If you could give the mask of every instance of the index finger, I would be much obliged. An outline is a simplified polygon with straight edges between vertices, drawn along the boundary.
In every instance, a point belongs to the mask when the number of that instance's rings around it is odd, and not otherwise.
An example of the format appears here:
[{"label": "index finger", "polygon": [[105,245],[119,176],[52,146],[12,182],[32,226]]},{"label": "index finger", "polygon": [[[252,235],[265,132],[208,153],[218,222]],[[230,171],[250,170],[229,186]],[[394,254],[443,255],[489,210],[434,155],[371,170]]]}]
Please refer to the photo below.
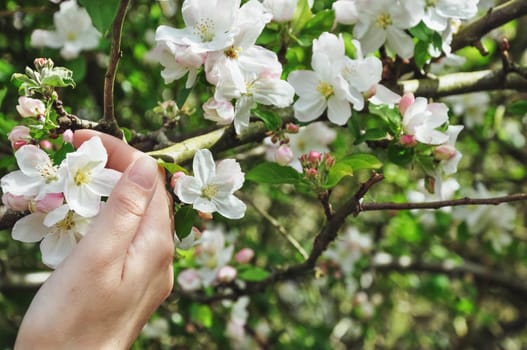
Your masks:
[{"label": "index finger", "polygon": [[120,172],[124,172],[130,164],[131,164],[143,154],[141,152],[117,138],[107,134],[92,130],[84,129],[86,130],[79,130],[75,131],[74,141],[73,143],[75,148],[77,148],[84,142],[94,136],[99,136],[101,139],[108,153],[108,159],[107,166]]}]

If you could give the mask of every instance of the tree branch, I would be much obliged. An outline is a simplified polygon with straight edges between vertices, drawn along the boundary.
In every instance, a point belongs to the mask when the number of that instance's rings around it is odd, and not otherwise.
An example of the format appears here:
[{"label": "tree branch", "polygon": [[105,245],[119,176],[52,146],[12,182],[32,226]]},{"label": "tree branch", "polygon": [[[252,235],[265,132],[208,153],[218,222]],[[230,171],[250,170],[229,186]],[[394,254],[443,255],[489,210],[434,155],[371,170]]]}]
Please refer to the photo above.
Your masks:
[{"label": "tree branch", "polygon": [[520,91],[527,91],[527,79],[514,72],[505,72],[501,69],[487,70],[472,72],[463,72],[444,75],[436,78],[415,79],[398,82],[397,90],[401,94],[408,92],[413,92],[416,96],[431,97],[438,97],[461,94],[480,91],[489,91],[501,89],[514,89]]},{"label": "tree branch", "polygon": [[423,209],[438,209],[443,207],[469,205],[498,205],[503,203],[527,200],[527,193],[519,193],[505,196],[487,198],[465,198],[450,200],[415,203],[395,203],[391,202],[381,203],[362,203],[357,211],[360,212],[384,210],[400,210]]},{"label": "tree branch", "polygon": [[523,0],[512,0],[489,10],[486,15],[477,19],[463,27],[453,38],[451,46],[453,52],[470,45],[478,47],[481,38],[489,32],[512,20],[527,14],[527,1]]},{"label": "tree branch", "polygon": [[104,110],[103,119],[101,120],[99,129],[107,133],[109,133],[117,137],[122,138],[122,133],[119,128],[114,109],[114,92],[115,78],[120,57],[121,57],[121,40],[124,21],[130,0],[121,0],[119,6],[116,16],[112,25],[111,38],[110,61],[105,75],[104,84]]}]

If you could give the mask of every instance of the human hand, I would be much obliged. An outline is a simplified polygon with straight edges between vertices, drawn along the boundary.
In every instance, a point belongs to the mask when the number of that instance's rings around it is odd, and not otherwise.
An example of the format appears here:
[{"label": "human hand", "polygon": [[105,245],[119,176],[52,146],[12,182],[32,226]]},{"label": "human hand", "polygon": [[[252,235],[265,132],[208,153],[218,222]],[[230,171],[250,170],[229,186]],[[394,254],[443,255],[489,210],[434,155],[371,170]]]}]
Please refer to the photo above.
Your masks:
[{"label": "human hand", "polygon": [[99,135],[108,153],[108,166],[124,173],[112,192],[104,208],[89,231],[63,263],[59,265],[35,296],[22,322],[14,349],[120,349],[129,348],[152,313],[171,292],[173,284],[172,258],[174,250],[171,200],[165,190],[163,176],[154,160],[113,137],[88,130],[82,130],[75,133],[75,147],[95,135]]}]

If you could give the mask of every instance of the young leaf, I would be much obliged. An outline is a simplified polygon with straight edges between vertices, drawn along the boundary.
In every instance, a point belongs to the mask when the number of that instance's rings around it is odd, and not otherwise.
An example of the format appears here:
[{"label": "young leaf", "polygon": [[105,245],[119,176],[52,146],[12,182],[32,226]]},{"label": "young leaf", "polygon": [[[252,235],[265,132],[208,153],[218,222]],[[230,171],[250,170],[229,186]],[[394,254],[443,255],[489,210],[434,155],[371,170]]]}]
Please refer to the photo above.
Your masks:
[{"label": "young leaf", "polygon": [[67,154],[73,152],[74,152],[74,148],[72,144],[68,143],[63,143],[62,147],[57,151],[54,154],[52,158],[53,162],[53,164],[58,165],[65,159]]},{"label": "young leaf", "polygon": [[186,169],[179,165],[175,163],[169,162],[165,162],[165,161],[161,159],[157,159],[157,163],[161,166],[165,168],[166,170],[172,174],[173,174],[178,171],[180,171],[184,173],[184,174],[188,174],[188,172]]},{"label": "young leaf", "polygon": [[190,205],[186,205],[177,210],[174,220],[175,226],[175,230],[178,237],[181,240],[188,236],[190,233],[196,217],[196,212]]},{"label": "young leaf", "polygon": [[352,176],[355,170],[370,169],[377,169],[382,167],[382,162],[374,156],[370,154],[355,154],[347,157],[336,162],[334,166],[329,169],[328,179],[325,186],[329,188],[333,187],[339,183],[343,177],[348,176]]},{"label": "young leaf", "polygon": [[213,317],[212,312],[208,306],[206,305],[202,305],[193,303],[191,307],[191,319],[196,323],[205,327],[206,328],[210,328],[212,325]]},{"label": "young leaf", "polygon": [[275,130],[281,127],[282,125],[282,119],[275,113],[271,111],[265,110],[255,109],[254,113],[257,117],[263,121],[267,130]]},{"label": "young leaf", "polygon": [[239,279],[246,281],[255,282],[257,282],[263,280],[269,276],[270,274],[269,272],[261,268],[257,267],[247,267],[249,268],[244,268],[239,270],[237,275]]},{"label": "young leaf", "polygon": [[116,15],[120,0],[79,0],[79,3],[84,7],[85,7],[92,20],[93,24],[98,31],[104,34],[109,30]]},{"label": "young leaf", "polygon": [[299,183],[301,179],[301,175],[294,169],[288,166],[282,166],[276,163],[270,162],[265,162],[256,166],[247,172],[246,179],[252,181],[261,183],[276,184],[282,184],[286,183],[293,184]]}]

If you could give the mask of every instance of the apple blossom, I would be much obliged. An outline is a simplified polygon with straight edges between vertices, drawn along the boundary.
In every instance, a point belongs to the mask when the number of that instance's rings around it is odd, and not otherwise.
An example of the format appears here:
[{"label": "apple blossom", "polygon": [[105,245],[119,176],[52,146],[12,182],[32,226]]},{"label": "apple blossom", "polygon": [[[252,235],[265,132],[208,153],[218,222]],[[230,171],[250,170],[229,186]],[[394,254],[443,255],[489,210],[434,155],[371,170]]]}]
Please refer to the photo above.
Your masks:
[{"label": "apple blossom", "polygon": [[[457,172],[457,166],[462,156],[461,152],[455,148],[455,143],[459,134],[464,127],[461,125],[450,125],[446,132],[448,136],[448,141],[444,144],[436,147],[434,154],[440,153],[439,161],[441,160],[440,166],[445,174],[446,175],[450,175]],[[437,154],[435,158],[438,158]]]},{"label": "apple blossom", "polygon": [[227,265],[231,258],[234,248],[232,245],[226,245],[225,236],[221,228],[204,230],[200,239],[200,243],[195,250],[195,261],[200,267],[198,271],[199,275],[204,286],[210,286],[216,279],[218,275],[218,271],[223,267]]},{"label": "apple blossom", "polygon": [[62,192],[63,182],[57,167],[53,165],[47,153],[34,145],[26,145],[15,151],[15,158],[20,169],[12,172],[4,176],[0,181],[3,193],[10,193],[14,195],[21,195],[38,199],[42,198],[48,193],[55,193]]},{"label": "apple blossom", "polygon": [[14,195],[10,193],[3,193],[1,199],[2,204],[8,208],[15,211],[24,211],[28,210],[30,201],[31,200],[26,197],[21,195]]},{"label": "apple blossom", "polygon": [[234,267],[227,265],[222,267],[217,271],[216,280],[217,282],[222,283],[227,283],[231,282],[235,280],[237,275],[237,271]]},{"label": "apple blossom", "polygon": [[16,125],[8,134],[8,140],[10,141],[11,145],[11,146],[15,151],[27,144],[31,141],[30,130],[28,127],[20,125]]},{"label": "apple blossom", "polygon": [[292,19],[296,9],[298,0],[263,0],[263,4],[268,11],[272,14],[273,21],[278,22],[286,22]]},{"label": "apple blossom", "polygon": [[29,215],[17,221],[14,226],[12,231],[12,235],[14,239],[24,242],[36,242],[41,241],[40,247],[43,262],[51,268],[55,268],[66,258],[76,245],[79,240],[86,234],[91,224],[92,218],[83,217],[71,210],[69,206],[65,204],[46,214],[38,212]]},{"label": "apple blossom", "polygon": [[476,15],[478,9],[477,6],[479,0],[466,0],[462,1],[454,0],[436,0],[432,1],[426,0],[420,0],[422,8],[424,6],[424,12],[422,20],[426,26],[435,31],[442,31],[446,29],[449,18],[464,19],[469,19]]},{"label": "apple blossom", "polygon": [[233,159],[225,159],[215,165],[211,152],[205,148],[197,151],[194,157],[193,164],[194,176],[182,176],[177,180],[174,192],[183,203],[192,204],[194,209],[204,212],[212,213],[216,211],[227,218],[234,219],[238,219],[244,216],[246,208],[245,204],[240,200],[234,196],[234,192],[242,187],[244,180],[244,175],[238,163]]},{"label": "apple blossom", "polygon": [[74,136],[74,134],[72,130],[71,129],[67,129],[63,132],[62,137],[64,142],[68,143],[73,144]]},{"label": "apple blossom", "polygon": [[274,161],[279,164],[282,165],[286,165],[290,163],[294,158],[294,156],[293,152],[290,147],[286,144],[283,144],[276,148],[274,152]]},{"label": "apple blossom", "polygon": [[50,31],[38,29],[33,32],[31,36],[31,45],[35,47],[42,47],[61,48],[61,55],[66,59],[74,59],[79,55],[80,51],[93,49],[98,46],[101,35],[95,28],[88,13],[85,8],[80,8],[75,0],[65,1],[60,4],[60,10],[54,14],[54,22],[56,29],[55,31]]},{"label": "apple blossom", "polygon": [[249,248],[243,248],[235,254],[235,259],[237,263],[243,264],[247,263],[251,261],[255,254],[253,249]]},{"label": "apple blossom", "polygon": [[197,290],[201,288],[201,280],[197,270],[195,269],[185,269],[179,273],[177,277],[177,281],[179,285],[183,290],[187,292],[191,292]]},{"label": "apple blossom", "polygon": [[16,108],[20,115],[24,118],[31,117],[35,117],[40,115],[44,115],[46,112],[46,108],[44,104],[41,100],[28,97],[24,96],[20,96],[18,100],[18,104]]},{"label": "apple blossom", "polygon": [[422,97],[417,97],[413,103],[406,108],[402,122],[404,135],[413,135],[416,140],[424,144],[437,145],[447,142],[448,138],[448,135],[436,129],[448,121],[448,109],[446,105],[442,103],[434,103],[428,104],[426,99]]},{"label": "apple blossom", "polygon": [[102,196],[109,196],[113,188],[122,174],[115,170],[105,168],[108,156],[100,138],[96,136],[85,142],[73,153],[68,153],[61,167],[61,173],[65,181],[64,194],[66,201],[75,212],[83,216],[90,217],[98,213]]},{"label": "apple blossom", "polygon": [[227,125],[231,123],[234,119],[235,114],[234,107],[230,101],[226,101],[222,100],[219,101],[211,97],[202,107],[204,111],[204,118],[210,120],[215,121],[219,125]]}]

